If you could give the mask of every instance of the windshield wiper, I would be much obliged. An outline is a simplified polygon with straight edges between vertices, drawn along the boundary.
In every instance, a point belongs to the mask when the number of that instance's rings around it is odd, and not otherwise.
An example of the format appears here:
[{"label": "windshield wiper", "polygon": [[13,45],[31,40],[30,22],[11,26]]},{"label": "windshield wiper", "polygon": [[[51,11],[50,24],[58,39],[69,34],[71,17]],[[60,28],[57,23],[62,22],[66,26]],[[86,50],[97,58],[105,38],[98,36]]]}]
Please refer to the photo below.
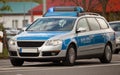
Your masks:
[{"label": "windshield wiper", "polygon": [[28,31],[36,31],[34,30],[25,30]]}]

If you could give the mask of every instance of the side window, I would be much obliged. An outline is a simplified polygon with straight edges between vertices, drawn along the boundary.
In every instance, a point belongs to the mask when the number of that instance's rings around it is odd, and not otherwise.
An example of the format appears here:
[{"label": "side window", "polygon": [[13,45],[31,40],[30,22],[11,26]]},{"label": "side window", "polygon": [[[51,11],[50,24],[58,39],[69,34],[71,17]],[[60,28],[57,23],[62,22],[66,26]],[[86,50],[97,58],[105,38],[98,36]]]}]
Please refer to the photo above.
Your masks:
[{"label": "side window", "polygon": [[100,26],[96,19],[94,18],[87,18],[88,22],[90,26],[91,30],[100,30]]},{"label": "side window", "polygon": [[87,22],[85,18],[83,18],[78,21],[77,29],[81,28],[80,27],[84,28],[88,31],[89,31],[89,27]]},{"label": "side window", "polygon": [[12,20],[12,26],[14,29],[18,28],[18,20]]},{"label": "side window", "polygon": [[108,26],[106,22],[103,20],[105,19],[97,18],[97,20],[99,23],[102,29],[104,29],[108,28]]}]

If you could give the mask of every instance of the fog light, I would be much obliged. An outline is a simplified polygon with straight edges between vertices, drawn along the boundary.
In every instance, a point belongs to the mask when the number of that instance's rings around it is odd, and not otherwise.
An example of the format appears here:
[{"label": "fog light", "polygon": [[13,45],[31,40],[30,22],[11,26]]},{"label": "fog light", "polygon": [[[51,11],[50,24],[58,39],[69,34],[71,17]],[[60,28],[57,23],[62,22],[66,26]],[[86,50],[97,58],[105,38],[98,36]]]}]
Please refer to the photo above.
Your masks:
[{"label": "fog light", "polygon": [[57,51],[46,51],[42,52],[42,56],[55,56],[59,54],[60,50],[55,50]]}]

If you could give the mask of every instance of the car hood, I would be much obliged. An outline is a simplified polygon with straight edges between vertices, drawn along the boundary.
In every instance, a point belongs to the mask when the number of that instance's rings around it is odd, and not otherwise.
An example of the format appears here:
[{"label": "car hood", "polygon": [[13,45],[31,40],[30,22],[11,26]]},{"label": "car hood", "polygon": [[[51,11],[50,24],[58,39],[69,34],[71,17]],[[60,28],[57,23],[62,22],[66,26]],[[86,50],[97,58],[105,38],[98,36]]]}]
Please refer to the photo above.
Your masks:
[{"label": "car hood", "polygon": [[60,32],[56,31],[58,32],[23,32],[20,34],[16,36],[17,40],[27,40],[25,41],[30,40],[47,40],[55,36],[67,33],[69,32]]}]

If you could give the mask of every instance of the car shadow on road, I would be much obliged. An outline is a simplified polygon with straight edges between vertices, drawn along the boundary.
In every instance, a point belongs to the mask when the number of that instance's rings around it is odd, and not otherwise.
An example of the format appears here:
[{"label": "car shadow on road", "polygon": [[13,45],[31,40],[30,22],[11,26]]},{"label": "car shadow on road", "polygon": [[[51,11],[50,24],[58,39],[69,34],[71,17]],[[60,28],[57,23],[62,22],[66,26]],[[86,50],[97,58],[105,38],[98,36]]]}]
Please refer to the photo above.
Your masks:
[{"label": "car shadow on road", "polygon": [[[29,62],[32,64],[27,64],[27,63],[22,66],[23,67],[65,67],[65,65],[61,63],[58,63],[46,62],[35,63]],[[83,61],[79,60],[81,61],[76,61],[74,66],[84,66],[93,65],[97,65],[102,64],[98,61],[94,61],[82,60]],[[66,67],[67,67],[67,66],[66,65]]]}]

